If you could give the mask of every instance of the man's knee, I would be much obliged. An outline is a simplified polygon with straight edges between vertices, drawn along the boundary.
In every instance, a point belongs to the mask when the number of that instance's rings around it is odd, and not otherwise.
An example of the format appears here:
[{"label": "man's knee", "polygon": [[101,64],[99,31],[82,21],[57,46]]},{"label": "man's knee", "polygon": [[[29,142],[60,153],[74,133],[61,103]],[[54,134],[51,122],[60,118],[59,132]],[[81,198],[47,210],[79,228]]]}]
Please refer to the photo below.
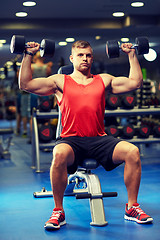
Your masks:
[{"label": "man's knee", "polygon": [[57,168],[62,167],[67,167],[67,166],[71,161],[71,164],[74,160],[74,154],[72,148],[70,146],[60,145],[62,146],[58,145],[54,148],[53,153],[53,155],[52,168],[53,166]]},{"label": "man's knee", "polygon": [[67,166],[67,159],[66,155],[62,152],[58,151],[56,151],[53,155],[52,165],[51,166],[55,168],[59,168],[62,167]]},{"label": "man's knee", "polygon": [[126,156],[126,161],[129,161],[133,163],[140,164],[140,155],[139,148],[137,146],[133,145],[129,148],[129,150]]}]

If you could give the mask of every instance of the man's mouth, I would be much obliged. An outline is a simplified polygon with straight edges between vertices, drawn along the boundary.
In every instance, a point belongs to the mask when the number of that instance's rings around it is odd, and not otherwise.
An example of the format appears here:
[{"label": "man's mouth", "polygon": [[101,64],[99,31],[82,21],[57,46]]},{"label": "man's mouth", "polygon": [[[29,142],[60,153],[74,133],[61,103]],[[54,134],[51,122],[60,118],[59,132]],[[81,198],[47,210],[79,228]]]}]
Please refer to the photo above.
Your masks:
[{"label": "man's mouth", "polygon": [[88,66],[88,64],[86,63],[82,63],[81,66]]}]

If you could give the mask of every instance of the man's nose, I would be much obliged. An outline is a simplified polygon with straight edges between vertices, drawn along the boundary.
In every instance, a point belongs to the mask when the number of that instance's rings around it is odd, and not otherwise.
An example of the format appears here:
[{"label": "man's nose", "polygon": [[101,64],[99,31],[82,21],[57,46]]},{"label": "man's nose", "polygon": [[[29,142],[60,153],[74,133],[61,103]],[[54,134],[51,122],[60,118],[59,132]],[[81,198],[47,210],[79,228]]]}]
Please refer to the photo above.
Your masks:
[{"label": "man's nose", "polygon": [[85,54],[83,57],[83,60],[87,61],[85,60],[87,60],[87,56]]}]

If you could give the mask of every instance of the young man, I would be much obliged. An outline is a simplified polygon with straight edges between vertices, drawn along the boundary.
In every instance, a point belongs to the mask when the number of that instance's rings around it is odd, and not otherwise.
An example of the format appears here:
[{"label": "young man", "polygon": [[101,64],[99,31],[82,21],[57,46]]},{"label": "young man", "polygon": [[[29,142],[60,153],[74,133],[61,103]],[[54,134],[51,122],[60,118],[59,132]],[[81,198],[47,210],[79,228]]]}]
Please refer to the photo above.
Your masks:
[{"label": "young man", "polygon": [[130,67],[129,77],[115,77],[108,74],[91,75],[91,67],[93,60],[93,54],[92,49],[89,43],[85,41],[77,41],[72,46],[72,51],[70,56],[70,60],[73,64],[74,70],[71,75],[56,74],[46,78],[40,78],[32,79],[31,63],[32,57],[39,49],[39,44],[34,42],[29,42],[30,48],[26,49],[26,52],[22,61],[19,78],[19,88],[39,95],[46,95],[55,94],[62,114],[62,124],[63,128],[60,140],[57,140],[57,144],[53,150],[53,159],[50,171],[50,176],[55,205],[53,212],[50,218],[45,224],[46,230],[58,229],[65,224],[65,215],[63,207],[63,197],[65,189],[67,185],[67,173],[71,173],[75,172],[78,164],[84,158],[88,157],[97,159],[102,166],[107,170],[111,170],[125,162],[124,175],[124,180],[128,194],[128,202],[125,208],[125,219],[135,221],[139,223],[147,223],[154,220],[142,210],[137,202],[137,198],[139,189],[141,174],[141,164],[139,151],[137,147],[130,143],[116,139],[107,135],[104,131],[104,125],[103,121],[105,108],[105,90],[109,90],[116,94],[128,92],[141,87],[143,79],[141,69],[134,50],[131,43],[126,43],[121,45],[122,50],[128,55]]}]

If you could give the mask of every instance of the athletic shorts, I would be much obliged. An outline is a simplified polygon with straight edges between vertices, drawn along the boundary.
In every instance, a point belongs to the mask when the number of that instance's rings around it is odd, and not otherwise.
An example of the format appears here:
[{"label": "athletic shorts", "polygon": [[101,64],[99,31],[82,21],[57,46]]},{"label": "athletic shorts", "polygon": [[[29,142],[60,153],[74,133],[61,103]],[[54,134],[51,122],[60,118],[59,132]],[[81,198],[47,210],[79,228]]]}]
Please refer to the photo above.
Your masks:
[{"label": "athletic shorts", "polygon": [[56,143],[56,145],[63,143],[65,143],[71,146],[74,152],[75,156],[75,160],[73,165],[69,166],[68,167],[68,172],[69,174],[74,173],[77,169],[78,166],[82,166],[82,163],[84,159],[89,158],[96,159],[100,165],[102,165],[106,171],[109,171],[115,168],[121,164],[114,164],[112,160],[112,157],[113,151],[117,143],[118,143],[122,140],[115,138],[112,136],[104,135],[106,136],[86,137],[81,137],[77,136],[61,138],[57,138]]}]

